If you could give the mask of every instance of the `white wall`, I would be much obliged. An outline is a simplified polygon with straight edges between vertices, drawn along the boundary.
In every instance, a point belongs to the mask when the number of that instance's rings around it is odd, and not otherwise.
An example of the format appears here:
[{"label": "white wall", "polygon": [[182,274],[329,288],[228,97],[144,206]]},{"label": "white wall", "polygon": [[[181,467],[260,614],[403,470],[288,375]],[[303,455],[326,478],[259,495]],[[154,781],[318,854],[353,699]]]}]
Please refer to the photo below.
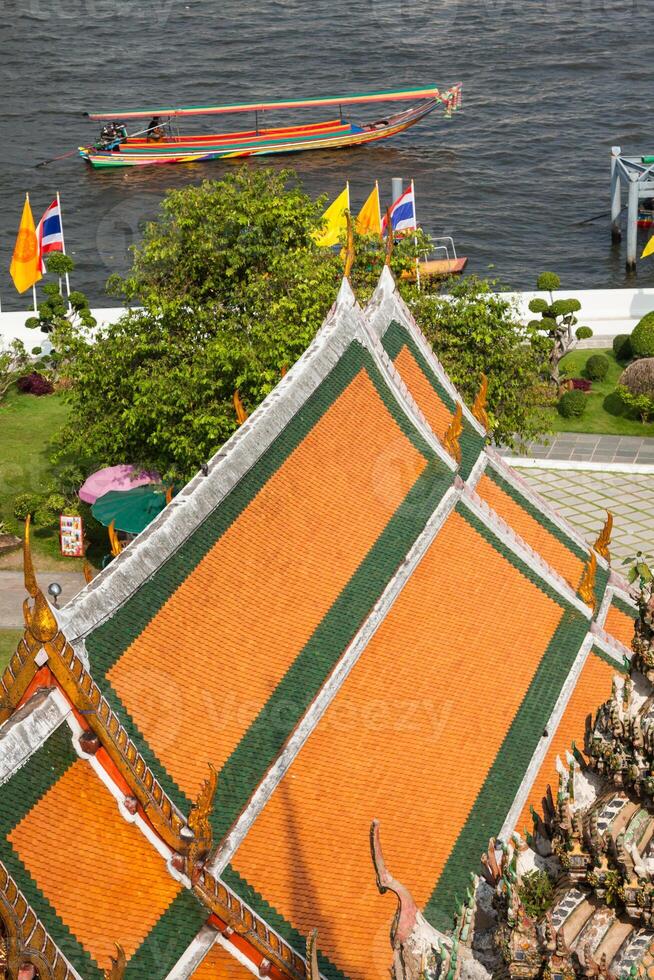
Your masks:
[{"label": "white wall", "polygon": [[[555,299],[576,298],[581,302],[581,310],[577,315],[580,325],[590,326],[596,336],[611,337],[616,335],[630,332],[642,316],[654,310],[654,288],[637,289],[569,290],[554,292]],[[500,294],[517,301],[521,316],[525,322],[535,317],[528,309],[529,301],[536,297],[545,298],[549,303],[549,294],[544,292],[524,292]]]},{"label": "white wall", "polygon": [[[578,318],[579,324],[590,326],[596,337],[611,337],[621,333],[629,333],[641,317],[654,309],[654,288],[637,289],[619,289],[558,291],[553,294],[555,298],[578,298],[582,305]],[[43,343],[44,334],[24,327],[25,319],[31,315],[29,311],[25,313],[9,312],[0,314],[0,341],[7,341],[17,338],[22,339],[28,350]],[[499,294],[517,302],[521,317],[525,322],[534,317],[527,308],[530,300],[535,297],[542,297],[549,300],[549,294],[542,292],[524,292]],[[92,311],[100,326],[116,321],[124,311],[122,307],[96,309]]]},{"label": "white wall", "polygon": [[[6,312],[0,313],[0,345],[15,339],[22,340],[28,352],[35,347],[42,347],[48,338],[38,329],[30,329],[24,326],[27,318],[34,315],[32,311],[22,312]],[[93,315],[97,321],[100,327],[116,321],[125,310],[122,308],[99,308],[92,311]]]}]

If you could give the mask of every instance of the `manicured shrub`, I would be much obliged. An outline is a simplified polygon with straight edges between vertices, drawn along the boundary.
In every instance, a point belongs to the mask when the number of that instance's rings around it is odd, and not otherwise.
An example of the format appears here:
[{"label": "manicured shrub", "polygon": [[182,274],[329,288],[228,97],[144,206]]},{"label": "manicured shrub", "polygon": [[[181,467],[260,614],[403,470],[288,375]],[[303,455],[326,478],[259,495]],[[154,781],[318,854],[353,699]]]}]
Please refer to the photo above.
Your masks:
[{"label": "manicured shrub", "polygon": [[36,511],[42,502],[42,498],[38,495],[33,493],[24,493],[16,496],[14,503],[14,516],[19,520],[26,520],[28,515],[33,516]]},{"label": "manicured shrub", "polygon": [[623,385],[619,385],[616,390],[624,405],[632,412],[636,414],[640,417],[641,422],[646,423],[650,422],[654,413],[654,397],[646,394],[635,394]]},{"label": "manicured shrub", "polygon": [[591,328],[587,326],[581,326],[576,329],[575,334],[578,340],[583,340],[588,339],[593,336],[593,332]]},{"label": "manicured shrub", "polygon": [[654,310],[644,316],[635,327],[631,335],[631,345],[634,357],[654,357]]},{"label": "manicured shrub", "polygon": [[608,358],[604,355],[600,354],[594,354],[588,358],[585,368],[587,376],[592,380],[601,381],[606,378],[610,365]]},{"label": "manicured shrub", "polygon": [[538,276],[537,283],[537,290],[543,290],[554,291],[559,289],[560,285],[560,278],[556,273],[545,271]]},{"label": "manicured shrub", "polygon": [[53,493],[41,501],[34,514],[34,520],[37,525],[44,527],[54,526],[58,523],[60,514],[66,507],[66,500],[62,494]]},{"label": "manicured shrub", "polygon": [[50,394],[53,392],[53,386],[50,381],[38,372],[34,371],[18,379],[17,384],[18,390],[22,392],[39,396]]},{"label": "manicured shrub", "polygon": [[617,360],[622,361],[629,361],[633,355],[630,335],[625,334],[616,336],[613,340],[613,352]]},{"label": "manicured shrub", "polygon": [[618,384],[628,390],[634,395],[644,395],[648,397],[654,397],[654,357],[650,358],[643,358],[632,363],[623,371],[619,379]]},{"label": "manicured shrub", "polygon": [[592,386],[592,382],[585,378],[572,378],[571,381],[573,390],[579,390],[583,392],[587,392],[591,390]]},{"label": "manicured shrub", "polygon": [[572,390],[564,393],[559,400],[558,405],[558,410],[560,415],[565,418],[581,417],[586,409],[586,396],[584,392],[579,390]]}]

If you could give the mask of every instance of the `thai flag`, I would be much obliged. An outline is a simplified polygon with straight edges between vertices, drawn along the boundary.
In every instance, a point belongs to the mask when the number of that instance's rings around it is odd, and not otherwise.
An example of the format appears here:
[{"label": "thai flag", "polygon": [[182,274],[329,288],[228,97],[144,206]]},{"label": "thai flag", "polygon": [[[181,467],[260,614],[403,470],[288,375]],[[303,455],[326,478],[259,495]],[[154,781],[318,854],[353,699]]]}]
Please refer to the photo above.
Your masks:
[{"label": "thai flag", "polygon": [[48,253],[57,251],[64,252],[64,242],[61,218],[60,202],[56,198],[46,210],[36,228],[36,232],[41,261],[41,269],[42,273],[46,272],[44,257]]},{"label": "thai flag", "polygon": [[[394,232],[398,232],[408,230],[415,230],[417,227],[415,205],[415,198],[413,182],[409,186],[392,205],[390,210],[392,226]],[[387,230],[387,216],[385,216],[382,222],[382,234],[385,235]]]}]

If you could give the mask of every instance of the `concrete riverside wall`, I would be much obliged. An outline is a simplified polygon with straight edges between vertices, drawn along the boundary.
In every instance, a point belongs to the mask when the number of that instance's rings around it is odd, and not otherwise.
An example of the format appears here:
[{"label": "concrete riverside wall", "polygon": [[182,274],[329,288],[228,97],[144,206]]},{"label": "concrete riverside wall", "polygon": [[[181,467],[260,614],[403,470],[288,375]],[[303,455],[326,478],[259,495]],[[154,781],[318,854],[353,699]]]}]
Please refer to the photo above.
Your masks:
[{"label": "concrete riverside wall", "polygon": [[[21,339],[28,351],[35,347],[42,347],[48,338],[40,330],[25,328],[25,322],[27,318],[34,315],[33,311],[29,310],[25,312],[0,312],[0,346],[16,339]],[[97,321],[99,326],[104,326],[117,320],[124,313],[124,308],[99,308],[92,311],[93,315]]]},{"label": "concrete riverside wall", "polygon": [[[578,316],[580,325],[587,325],[593,330],[594,336],[610,338],[621,333],[629,333],[643,315],[654,310],[654,288],[634,289],[563,290],[554,292],[554,299],[577,297],[583,306]],[[0,342],[19,338],[24,342],[28,350],[43,343],[44,334],[24,327],[25,319],[32,314],[28,311],[24,313],[14,312],[0,313]],[[526,322],[533,317],[528,308],[529,303],[535,296],[549,300],[549,294],[541,292],[516,292],[499,294],[516,302],[522,319]],[[93,313],[100,326],[116,321],[124,311],[122,307],[93,309]]]},{"label": "concrete riverside wall", "polygon": [[[626,289],[562,290],[553,293],[555,299],[577,298],[581,304],[581,310],[577,315],[580,325],[590,326],[596,337],[612,337],[618,334],[629,333],[640,319],[647,313],[654,310],[654,288]],[[533,298],[541,297],[549,301],[549,294],[545,292],[500,293],[500,295],[516,301],[522,319],[525,323],[536,316],[528,310],[528,304]]]}]

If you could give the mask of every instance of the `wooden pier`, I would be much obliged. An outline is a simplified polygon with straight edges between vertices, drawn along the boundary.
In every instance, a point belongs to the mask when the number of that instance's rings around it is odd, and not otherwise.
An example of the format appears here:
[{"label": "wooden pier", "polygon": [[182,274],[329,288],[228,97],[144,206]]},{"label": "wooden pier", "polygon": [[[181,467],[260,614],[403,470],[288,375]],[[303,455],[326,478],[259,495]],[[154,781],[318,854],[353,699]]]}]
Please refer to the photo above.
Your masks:
[{"label": "wooden pier", "polygon": [[627,187],[627,248],[626,269],[628,273],[635,273],[638,247],[637,240],[639,205],[641,200],[654,197],[654,156],[627,157],[623,155],[620,146],[613,146],[611,150],[611,237],[614,244],[619,243],[622,238],[621,214],[623,209],[622,198],[622,184]]}]

